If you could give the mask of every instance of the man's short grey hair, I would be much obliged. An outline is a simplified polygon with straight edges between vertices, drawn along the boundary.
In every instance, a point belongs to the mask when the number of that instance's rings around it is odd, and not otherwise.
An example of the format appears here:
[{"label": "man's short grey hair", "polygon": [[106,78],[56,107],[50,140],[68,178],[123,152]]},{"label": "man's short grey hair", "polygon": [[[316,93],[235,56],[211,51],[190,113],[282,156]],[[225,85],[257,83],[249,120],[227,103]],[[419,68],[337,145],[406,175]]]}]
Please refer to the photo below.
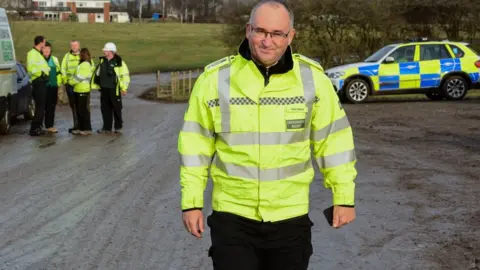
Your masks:
[{"label": "man's short grey hair", "polygon": [[292,11],[284,1],[280,0],[263,0],[259,2],[253,7],[250,15],[249,24],[253,24],[254,18],[255,12],[256,14],[257,9],[265,4],[269,4],[275,6],[279,6],[284,7],[287,11],[289,15],[290,21],[290,27],[293,28],[294,24],[294,14]]}]

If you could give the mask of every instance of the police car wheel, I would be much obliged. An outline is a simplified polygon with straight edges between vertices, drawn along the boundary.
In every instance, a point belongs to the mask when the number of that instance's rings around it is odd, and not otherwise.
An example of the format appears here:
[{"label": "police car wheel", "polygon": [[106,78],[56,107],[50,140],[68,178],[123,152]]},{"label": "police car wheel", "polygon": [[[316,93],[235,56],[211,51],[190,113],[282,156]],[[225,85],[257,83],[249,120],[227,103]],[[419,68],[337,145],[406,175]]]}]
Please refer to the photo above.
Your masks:
[{"label": "police car wheel", "polygon": [[349,102],[354,103],[361,103],[367,100],[370,89],[369,90],[369,85],[365,80],[361,79],[352,79],[347,85],[345,89],[345,95]]},{"label": "police car wheel", "polygon": [[465,79],[463,77],[459,76],[451,76],[446,79],[442,85],[442,90],[443,94],[447,99],[452,100],[460,100],[464,98],[467,93],[467,83]]}]

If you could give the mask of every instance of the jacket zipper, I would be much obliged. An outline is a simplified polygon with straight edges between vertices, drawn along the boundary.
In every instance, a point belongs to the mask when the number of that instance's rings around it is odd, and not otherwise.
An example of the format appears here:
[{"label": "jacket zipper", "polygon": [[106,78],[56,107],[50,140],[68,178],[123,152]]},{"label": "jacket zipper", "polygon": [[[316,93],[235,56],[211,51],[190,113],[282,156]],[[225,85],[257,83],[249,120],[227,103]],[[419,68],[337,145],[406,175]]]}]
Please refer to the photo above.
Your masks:
[{"label": "jacket zipper", "polygon": [[[260,177],[260,172],[261,168],[259,168],[258,171],[258,199],[257,212],[260,213],[259,209],[260,207],[260,186],[261,182]],[[260,105],[261,107],[260,100],[261,98],[259,94],[259,96],[257,108],[258,117],[258,130],[260,130],[260,119],[261,121],[260,112]],[[269,68],[266,68],[265,76],[264,81],[264,88],[268,85],[269,81]],[[260,139],[260,131],[257,132],[257,133],[259,145],[259,167],[261,164],[261,154],[260,150],[261,146]],[[262,222],[264,222],[263,217],[262,218]]]}]

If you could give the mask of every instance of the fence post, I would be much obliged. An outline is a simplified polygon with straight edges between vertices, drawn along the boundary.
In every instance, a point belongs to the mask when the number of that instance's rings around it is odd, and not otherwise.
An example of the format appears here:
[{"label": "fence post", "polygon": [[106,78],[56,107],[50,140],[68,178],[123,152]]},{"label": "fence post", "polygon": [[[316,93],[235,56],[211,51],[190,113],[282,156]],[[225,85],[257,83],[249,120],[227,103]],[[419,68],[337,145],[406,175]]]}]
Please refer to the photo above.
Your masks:
[{"label": "fence post", "polygon": [[161,83],[160,79],[161,81],[160,77],[161,73],[158,69],[157,71],[157,99],[160,98],[161,93],[161,89],[160,87]]},{"label": "fence post", "polygon": [[186,82],[187,80],[186,75],[186,71],[181,72],[183,73],[182,76],[183,77],[182,80],[183,84],[182,82],[182,96],[183,98],[186,94],[186,85],[187,87]]},{"label": "fence post", "polygon": [[189,94],[189,96],[192,91],[192,70],[189,70],[189,79],[188,94]]},{"label": "fence post", "polygon": [[170,72],[170,80],[171,84],[170,89],[171,87],[171,93],[173,99],[174,93],[174,72]]}]

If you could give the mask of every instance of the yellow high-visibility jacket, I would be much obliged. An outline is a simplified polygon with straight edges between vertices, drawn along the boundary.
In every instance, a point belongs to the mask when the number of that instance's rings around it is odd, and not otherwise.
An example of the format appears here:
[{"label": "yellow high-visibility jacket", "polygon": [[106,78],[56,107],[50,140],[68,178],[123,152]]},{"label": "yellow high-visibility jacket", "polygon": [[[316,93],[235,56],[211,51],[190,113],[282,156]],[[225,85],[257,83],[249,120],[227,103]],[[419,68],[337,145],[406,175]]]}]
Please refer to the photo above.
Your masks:
[{"label": "yellow high-visibility jacket", "polygon": [[78,54],[73,54],[71,50],[70,52],[66,53],[62,60],[61,67],[61,71],[64,83],[67,84],[68,82],[74,75],[80,62],[80,55]]},{"label": "yellow high-visibility jacket", "polygon": [[76,71],[73,77],[72,76],[68,82],[68,83],[74,87],[74,92],[81,93],[87,93],[91,91],[90,83],[93,73],[92,62],[83,61],[80,65],[79,64]]},{"label": "yellow high-visibility jacket", "polygon": [[[114,71],[116,75],[116,95],[120,97],[120,91],[127,91],[130,83],[130,76],[128,67],[126,63],[119,55],[115,54],[114,59],[113,57],[114,63]],[[100,57],[99,63],[94,70],[94,75],[91,81],[91,88],[93,89],[100,90],[99,80],[100,76],[101,69],[102,63],[107,59],[104,57]]]},{"label": "yellow high-visibility jacket", "polygon": [[35,48],[33,48],[28,52],[27,57],[27,66],[26,68],[31,82],[40,77],[45,77],[46,81],[48,79],[49,71],[50,73],[50,68],[45,58],[40,51],[39,51]]},{"label": "yellow high-visibility jacket", "polygon": [[204,194],[210,167],[210,173],[213,180],[212,209],[218,211],[228,212],[259,221],[277,221],[307,214],[309,209],[309,187],[314,177],[311,155],[311,149],[324,177],[324,185],[333,192],[333,205],[354,205],[355,180],[357,173],[355,166],[356,160],[352,130],[344,110],[330,81],[319,64],[305,56],[293,54],[293,69],[284,74],[271,76],[269,83],[265,86],[263,77],[253,62],[244,58],[240,55],[227,57],[208,66],[195,83],[184,118],[184,124],[178,138],[178,149],[181,156],[180,181],[182,190],[181,210],[204,208]]}]

